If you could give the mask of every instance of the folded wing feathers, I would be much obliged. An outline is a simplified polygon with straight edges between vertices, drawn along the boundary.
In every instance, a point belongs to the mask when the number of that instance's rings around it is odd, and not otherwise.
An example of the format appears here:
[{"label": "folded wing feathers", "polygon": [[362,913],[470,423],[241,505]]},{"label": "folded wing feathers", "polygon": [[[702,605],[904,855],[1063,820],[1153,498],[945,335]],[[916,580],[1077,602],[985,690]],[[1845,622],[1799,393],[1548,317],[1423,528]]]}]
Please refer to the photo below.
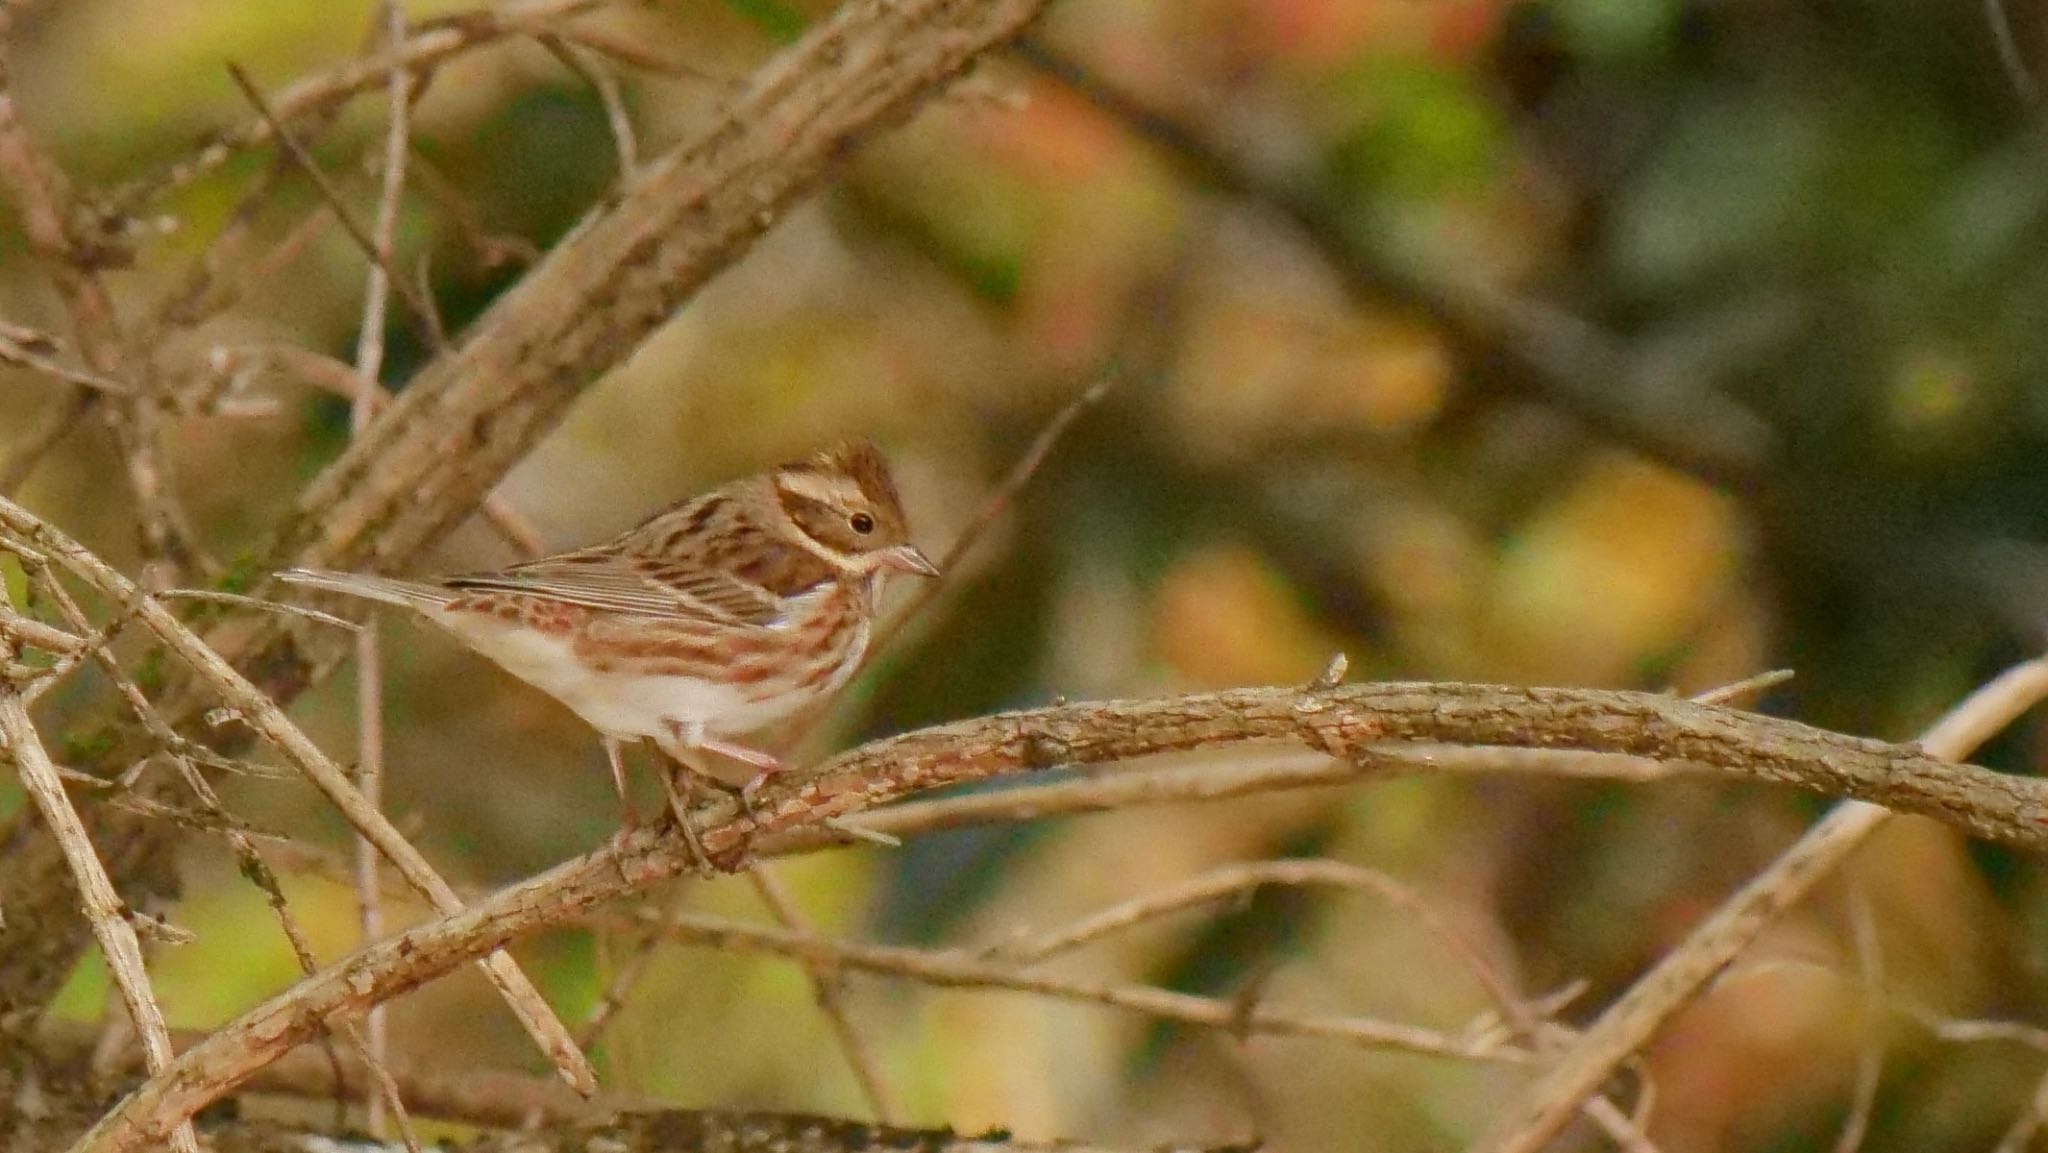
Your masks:
[{"label": "folded wing feathers", "polygon": [[277,578],[285,582],[414,608],[441,605],[452,599],[452,594],[439,586],[374,575],[301,568],[295,568],[276,573]]},{"label": "folded wing feathers", "polygon": [[655,573],[630,558],[570,554],[564,557],[543,559],[500,572],[454,576],[441,583],[456,591],[494,591],[542,596],[601,611],[686,619],[721,625],[773,627],[782,618],[784,606],[778,597],[723,573]]}]

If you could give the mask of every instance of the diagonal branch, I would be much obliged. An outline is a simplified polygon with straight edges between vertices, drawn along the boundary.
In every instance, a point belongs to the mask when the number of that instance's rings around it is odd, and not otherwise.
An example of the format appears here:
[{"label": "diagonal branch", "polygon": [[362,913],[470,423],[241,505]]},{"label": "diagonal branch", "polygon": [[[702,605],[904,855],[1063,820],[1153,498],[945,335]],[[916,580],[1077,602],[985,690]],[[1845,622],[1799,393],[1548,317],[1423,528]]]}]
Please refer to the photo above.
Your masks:
[{"label": "diagonal branch", "polygon": [[[1478,1147],[1491,1153],[1536,1153],[1560,1132],[1578,1106],[1782,913],[1808,894],[1894,815],[1886,809],[1859,800],[1838,806],[1724,904],[1602,1014],[1552,1069],[1530,1086],[1493,1135]],[[1924,756],[1958,760],[2048,696],[2048,657],[2017,666],[1974,693],[1927,732],[1920,743]],[[2038,812],[2029,819],[2037,829],[2044,819]],[[2035,779],[2005,778],[2038,787]]]},{"label": "diagonal branch", "polygon": [[[826,821],[921,790],[1068,765],[1102,765],[1153,754],[1305,745],[1336,758],[1367,757],[1392,741],[1578,750],[1692,762],[1740,779],[1792,784],[1933,815],[1977,835],[2036,851],[2048,850],[2048,783],[1940,761],[1919,748],[1838,734],[1787,721],[1648,693],[1443,683],[1387,683],[1332,687],[1244,689],[1153,700],[1070,704],[977,718],[872,742],[764,787],[748,820],[726,799],[691,814],[702,850],[737,867],[752,856],[819,846],[840,837]],[[118,1105],[75,1148],[75,1153],[109,1153],[146,1148],[173,1126],[332,1022],[346,1020],[521,937],[574,921],[598,905],[691,869],[696,853],[675,831],[643,830],[357,953],[252,1010],[189,1051]]]},{"label": "diagonal branch", "polygon": [[[172,492],[159,430],[160,404],[139,379],[112,295],[100,272],[106,258],[101,242],[79,229],[77,212],[68,195],[65,175],[36,148],[19,116],[4,60],[0,60],[0,179],[18,211],[25,236],[69,314],[80,353],[97,379],[121,386],[120,391],[84,390],[65,407],[47,439],[33,440],[29,447],[40,453],[55,445],[73,421],[99,406],[121,454],[139,516],[142,539],[150,559],[180,569],[194,557],[190,537]],[[23,473],[35,464],[33,455],[9,463],[8,474]]]},{"label": "diagonal branch", "polygon": [[[20,692],[12,687],[0,688],[0,738],[14,762],[33,805],[63,847],[84,899],[85,911],[104,954],[110,973],[142,1042],[149,1072],[160,1073],[172,1062],[173,1053],[165,1019],[151,989],[138,938],[76,812],[64,792],[60,776],[43,747]],[[181,1153],[198,1153],[197,1138],[187,1123],[170,1133],[170,1144]],[[12,647],[0,642],[0,658],[12,658]]]},{"label": "diagonal branch", "polygon": [[[396,567],[468,513],[599,374],[621,359],[716,273],[742,256],[778,216],[828,180],[836,162],[868,135],[904,120],[991,47],[1013,36],[1044,6],[1044,0],[852,0],[760,69],[707,130],[646,166],[635,180],[588,218],[479,320],[457,350],[430,363],[301,498],[272,542],[229,574],[237,583],[290,564]],[[9,869],[0,874],[0,904],[11,913],[0,931],[0,1026],[38,1015],[89,938],[56,847],[32,825],[11,830]],[[264,619],[213,643],[275,701],[289,701],[341,659],[347,643]],[[99,812],[95,834],[117,887],[141,880],[148,862],[162,859],[176,831],[125,813]],[[130,726],[108,721],[104,756],[84,759],[78,767],[110,775],[146,746]],[[209,701],[191,682],[178,677],[164,696],[167,714],[196,731]],[[351,64],[368,85],[386,77],[389,63],[373,58]],[[285,118],[293,106],[288,88],[272,105]]]},{"label": "diagonal branch", "polygon": [[[123,606],[213,688],[237,717],[278,749],[405,877],[439,912],[450,913],[463,907],[457,894],[422,855],[350,783],[347,775],[269,699],[156,601],[90,553],[5,498],[0,498],[0,526],[19,536]],[[496,953],[481,959],[485,972],[531,1036],[571,1085],[586,1094],[595,1090],[595,1076],[570,1035],[508,954]]]}]

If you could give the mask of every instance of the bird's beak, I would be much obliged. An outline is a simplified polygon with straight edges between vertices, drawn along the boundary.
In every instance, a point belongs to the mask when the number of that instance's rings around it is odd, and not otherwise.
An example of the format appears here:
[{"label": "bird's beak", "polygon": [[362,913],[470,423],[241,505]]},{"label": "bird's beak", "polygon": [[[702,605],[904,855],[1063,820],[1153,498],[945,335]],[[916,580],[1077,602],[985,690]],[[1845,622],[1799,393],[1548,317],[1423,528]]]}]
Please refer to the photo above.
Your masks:
[{"label": "bird's beak", "polygon": [[904,544],[881,551],[880,558],[883,565],[916,575],[936,578],[941,572],[916,546]]}]

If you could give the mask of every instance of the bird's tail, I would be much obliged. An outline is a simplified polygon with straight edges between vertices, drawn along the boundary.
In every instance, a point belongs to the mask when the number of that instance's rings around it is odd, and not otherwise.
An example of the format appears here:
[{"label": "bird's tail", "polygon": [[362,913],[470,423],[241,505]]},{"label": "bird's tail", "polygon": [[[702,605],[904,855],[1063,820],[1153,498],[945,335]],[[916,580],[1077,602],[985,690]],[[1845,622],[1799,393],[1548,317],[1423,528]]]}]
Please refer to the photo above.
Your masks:
[{"label": "bird's tail", "polygon": [[286,582],[413,608],[431,608],[444,604],[451,599],[451,592],[437,586],[374,575],[302,568],[295,568],[275,573],[277,578]]}]

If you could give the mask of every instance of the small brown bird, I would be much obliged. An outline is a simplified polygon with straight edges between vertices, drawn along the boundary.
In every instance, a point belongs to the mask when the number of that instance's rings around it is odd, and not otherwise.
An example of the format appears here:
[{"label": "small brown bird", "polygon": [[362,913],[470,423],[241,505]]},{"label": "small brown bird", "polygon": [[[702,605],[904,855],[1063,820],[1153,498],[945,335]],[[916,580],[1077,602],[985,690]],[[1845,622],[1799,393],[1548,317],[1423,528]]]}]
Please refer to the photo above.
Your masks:
[{"label": "small brown bird", "polygon": [[871,442],[852,442],[721,486],[661,512],[606,543],[487,572],[416,581],[302,568],[276,574],[285,581],[411,607],[516,676],[560,700],[600,733],[622,801],[626,795],[620,745],[645,737],[690,771],[726,781],[697,755],[719,753],[749,767],[743,797],[781,765],[772,755],[731,740],[778,722],[841,687],[856,669],[867,646],[881,579],[890,570],[935,577],[939,570],[911,543],[908,524],[885,457]]}]

